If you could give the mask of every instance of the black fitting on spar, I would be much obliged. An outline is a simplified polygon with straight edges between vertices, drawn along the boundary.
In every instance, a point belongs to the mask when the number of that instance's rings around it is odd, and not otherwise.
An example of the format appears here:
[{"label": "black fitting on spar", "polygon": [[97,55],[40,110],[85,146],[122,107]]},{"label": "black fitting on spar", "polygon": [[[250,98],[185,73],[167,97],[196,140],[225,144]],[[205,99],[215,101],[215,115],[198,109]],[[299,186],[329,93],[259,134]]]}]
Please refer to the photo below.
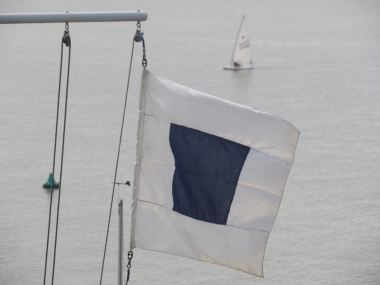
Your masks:
[{"label": "black fitting on spar", "polygon": [[69,27],[68,23],[66,23],[65,28],[64,35],[62,39],[62,42],[67,46],[65,47],[70,47],[71,45],[71,40],[69,32]]}]

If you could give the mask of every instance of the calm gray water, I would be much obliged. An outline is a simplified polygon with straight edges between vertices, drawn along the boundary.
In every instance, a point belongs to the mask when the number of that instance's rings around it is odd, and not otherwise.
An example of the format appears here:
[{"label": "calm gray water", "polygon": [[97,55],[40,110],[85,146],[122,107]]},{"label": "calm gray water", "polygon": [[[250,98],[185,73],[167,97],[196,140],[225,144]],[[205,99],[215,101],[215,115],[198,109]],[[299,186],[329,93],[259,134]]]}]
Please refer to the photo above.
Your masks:
[{"label": "calm gray water", "polygon": [[[289,121],[301,131],[295,163],[288,180],[277,220],[268,243],[264,265],[264,279],[215,265],[164,254],[136,249],[132,265],[132,284],[266,284],[270,285],[321,284],[380,284],[380,224],[380,162],[380,2],[376,0],[296,1],[267,0],[263,1],[223,0],[181,1],[167,0],[163,1],[133,0],[83,1],[1,0],[0,13],[148,10],[149,19],[141,25],[146,34],[148,66],[150,71],[182,84],[229,100],[273,113]],[[100,274],[116,158],[132,40],[135,23],[74,23],[69,26],[73,45],[60,215],[55,284],[98,284]],[[42,187],[52,166],[60,49],[60,43],[64,28],[64,24],[37,24],[33,25],[0,25],[0,284],[42,284],[50,197]],[[135,51],[118,181],[133,180],[138,93],[141,70],[141,46],[137,45]],[[240,72],[223,71],[222,67],[229,62],[237,30],[243,13],[247,16],[247,23],[250,30],[255,70]],[[115,284],[117,279],[117,199],[115,199],[103,284]],[[125,200],[125,241],[128,246],[131,188],[121,186],[116,195]],[[49,264],[49,281],[52,268]]]}]

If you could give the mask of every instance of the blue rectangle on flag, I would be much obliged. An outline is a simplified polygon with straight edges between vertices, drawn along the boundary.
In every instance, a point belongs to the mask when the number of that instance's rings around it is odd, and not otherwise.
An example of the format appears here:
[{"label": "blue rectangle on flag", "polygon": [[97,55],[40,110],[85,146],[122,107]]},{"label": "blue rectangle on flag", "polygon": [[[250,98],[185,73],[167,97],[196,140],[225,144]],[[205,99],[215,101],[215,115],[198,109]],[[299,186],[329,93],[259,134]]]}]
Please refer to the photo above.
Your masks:
[{"label": "blue rectangle on flag", "polygon": [[178,125],[172,123],[170,127],[169,139],[175,162],[175,169],[172,186],[173,202],[173,210],[183,215],[206,222],[226,225],[231,205],[242,168],[249,152],[250,148],[235,142],[197,130]]}]

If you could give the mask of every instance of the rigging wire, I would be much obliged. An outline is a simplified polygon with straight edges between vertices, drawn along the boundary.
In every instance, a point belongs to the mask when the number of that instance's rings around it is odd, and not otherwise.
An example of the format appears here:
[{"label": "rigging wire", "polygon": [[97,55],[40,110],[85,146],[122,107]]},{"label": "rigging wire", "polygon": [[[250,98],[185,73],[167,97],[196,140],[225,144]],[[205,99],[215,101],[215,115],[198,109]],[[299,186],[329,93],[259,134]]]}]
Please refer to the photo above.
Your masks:
[{"label": "rigging wire", "polygon": [[[69,67],[70,65],[70,56],[71,50],[70,37],[68,33],[68,25],[66,22],[64,34],[61,43],[61,52],[60,63],[59,84],[58,88],[57,109],[56,117],[55,134],[53,160],[52,174],[53,178],[51,185],[49,216],[47,236],[47,240],[45,260],[44,277],[44,285],[46,284],[46,278],[47,266],[48,254],[50,235],[51,215],[52,207],[53,187],[53,183],[55,175],[55,167],[56,153],[57,139],[58,127],[59,117],[60,99],[62,75],[63,52],[63,48],[64,42],[67,47],[67,40],[69,43]],[[67,102],[68,83],[69,73],[68,69],[67,81],[66,98]],[[59,195],[60,197],[61,183],[62,175],[60,174]],[[62,168],[63,153],[62,155],[61,166],[61,170]],[[54,261],[55,259],[55,251],[54,253]],[[53,270],[53,276],[54,274],[54,268]]]},{"label": "rigging wire", "polygon": [[115,189],[117,173],[119,160],[122,137],[124,126],[124,121],[125,117],[128,94],[130,79],[132,63],[133,58],[134,44],[134,39],[133,41],[131,55],[130,62],[128,78],[126,92],[124,104],[124,109],[122,119],[122,123],[121,127],[119,143],[117,156],[116,163],[115,173],[114,177],[112,193],[110,208],[109,215],[107,230],[106,237],[105,246],[104,250],[102,266],[100,280],[100,285],[102,284],[102,280],[104,268],[105,259],[107,246],[109,231],[111,216],[112,210],[113,200]]},{"label": "rigging wire", "polygon": [[[145,70],[147,66],[146,52],[144,36],[144,33],[141,33],[140,30],[141,25],[138,21],[137,26],[138,27],[134,37],[134,41],[139,42],[141,41],[142,43],[143,50],[142,65]],[[130,277],[131,261],[133,257],[133,252],[131,248],[130,249],[128,253],[128,263],[126,267],[127,268],[126,285],[128,285],[128,284]],[[124,275],[125,277],[125,273],[124,271]]]},{"label": "rigging wire", "polygon": [[[54,180],[55,168],[56,151],[57,139],[58,124],[59,116],[60,97],[61,83],[62,67],[63,55],[63,41],[62,39],[61,46],[60,68],[59,79],[58,95],[57,104],[56,123],[55,128],[55,137],[54,144],[53,161],[52,174]],[[49,216],[48,226],[47,237],[46,253],[45,260],[44,279],[44,283],[43,284],[45,285],[46,281],[47,261],[48,257],[49,241],[50,235],[51,213],[52,207],[53,187],[53,183],[51,183],[50,203]]]},{"label": "rigging wire", "polygon": [[71,38],[69,32],[69,26],[66,22],[65,31],[62,41],[62,45],[64,42],[66,46],[69,47],[68,64],[67,72],[66,93],[65,103],[64,118],[63,132],[62,145],[61,157],[60,174],[59,187],[58,200],[57,211],[56,226],[55,237],[54,252],[53,263],[52,278],[52,282],[51,284],[53,285],[54,281],[55,266],[56,256],[56,251],[58,235],[59,210],[60,208],[60,201],[62,185],[63,162],[64,158],[65,135],[66,130],[67,108],[68,99],[69,79],[70,70],[71,50]]},{"label": "rigging wire", "polygon": [[[61,49],[60,70],[59,81],[58,96],[56,122],[55,135],[53,162],[53,169],[52,173],[54,181],[55,167],[57,136],[58,129],[59,109],[62,73],[63,51],[63,44],[69,47],[68,64],[67,73],[66,92],[64,116],[63,134],[62,143],[61,160],[58,201],[57,210],[56,227],[55,234],[54,255],[53,259],[52,280],[51,284],[53,285],[54,281],[56,254],[58,235],[59,214],[62,183],[63,164],[65,139],[67,115],[68,92],[69,84],[70,65],[71,57],[71,38],[69,32],[69,26],[66,22],[64,34],[62,40]],[[137,30],[133,40],[127,85],[120,135],[118,151],[115,170],[109,217],[103,259],[100,281],[100,285],[102,283],[102,279],[107,245],[112,208],[115,189],[118,166],[123,132],[128,94],[132,63],[133,59],[134,43],[136,41],[138,42],[143,41],[143,58],[142,65],[145,69],[147,62],[145,54],[145,43],[143,37],[143,33],[139,33],[141,25],[139,21],[137,24]],[[53,192],[53,184],[52,182],[50,200],[49,216],[45,262],[44,279],[44,285],[46,282],[46,277],[48,253],[51,219],[52,200]],[[132,254],[133,257],[133,253],[131,250],[128,255]],[[128,271],[128,280],[129,278],[129,266]],[[129,185],[127,180],[127,185]]]},{"label": "rigging wire", "polygon": [[[133,60],[134,46],[134,41],[138,42],[142,41],[143,47],[143,54],[142,65],[145,70],[147,65],[147,61],[145,53],[146,49],[145,48],[145,42],[143,36],[144,34],[140,32],[141,25],[138,21],[136,25],[137,27],[136,32],[133,39],[131,55],[130,62],[128,77],[124,106],[121,129],[120,134],[119,144],[117,157],[115,171],[111,201],[107,229],[105,245],[103,257],[101,273],[100,280],[100,285],[102,284],[102,279],[104,270],[104,266],[106,253],[108,239],[110,223],[112,211],[113,200],[115,189],[115,185],[120,183],[116,183],[116,180],[119,160],[122,137],[124,126],[125,117],[127,100],[130,81],[131,69]],[[129,262],[128,273],[127,284],[129,279],[130,269],[129,271],[130,265],[131,253],[133,257],[133,252],[130,250],[128,254]],[[129,181],[127,181],[125,185],[129,185]]]}]

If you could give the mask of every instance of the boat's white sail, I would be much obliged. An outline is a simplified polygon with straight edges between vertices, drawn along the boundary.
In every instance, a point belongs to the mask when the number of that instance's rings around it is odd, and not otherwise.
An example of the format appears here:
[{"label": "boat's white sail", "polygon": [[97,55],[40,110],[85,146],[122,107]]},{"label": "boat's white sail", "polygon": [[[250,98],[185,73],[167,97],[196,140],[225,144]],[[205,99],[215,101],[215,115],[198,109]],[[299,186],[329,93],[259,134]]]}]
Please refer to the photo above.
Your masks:
[{"label": "boat's white sail", "polygon": [[223,68],[226,69],[249,69],[253,68],[252,61],[252,55],[250,47],[250,41],[249,36],[248,29],[245,23],[245,15],[243,18],[239,30],[236,40],[231,61],[231,65]]}]

